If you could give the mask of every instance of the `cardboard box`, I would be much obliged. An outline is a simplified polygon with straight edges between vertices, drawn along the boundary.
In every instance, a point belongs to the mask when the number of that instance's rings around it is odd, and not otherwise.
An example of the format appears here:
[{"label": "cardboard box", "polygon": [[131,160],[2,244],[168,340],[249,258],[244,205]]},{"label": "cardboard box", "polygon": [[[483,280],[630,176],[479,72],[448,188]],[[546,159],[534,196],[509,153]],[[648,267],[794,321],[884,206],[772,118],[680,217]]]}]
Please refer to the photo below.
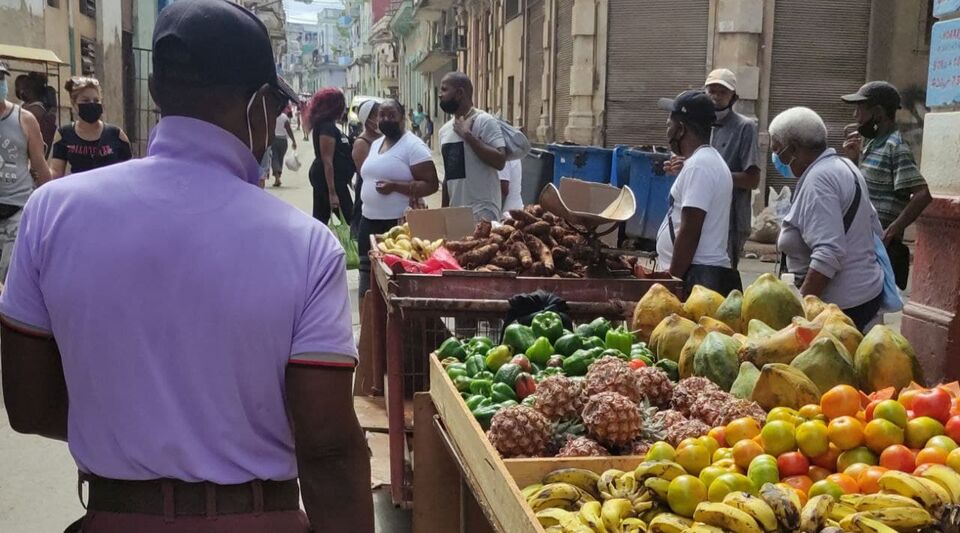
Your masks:
[{"label": "cardboard box", "polygon": [[474,233],[476,227],[471,207],[458,207],[456,208],[446,208],[419,210],[412,210],[407,213],[406,219],[409,224],[411,235],[432,241],[441,238],[449,240],[459,240]]},{"label": "cardboard box", "polygon": [[[569,178],[562,178],[558,190],[551,184],[546,187],[541,195],[540,201],[545,209],[578,226],[597,229],[602,232],[622,223],[632,217],[636,209],[636,202],[631,188],[619,188],[607,184],[595,183]],[[603,236],[601,240],[606,246],[616,248],[618,232],[615,230]]]}]

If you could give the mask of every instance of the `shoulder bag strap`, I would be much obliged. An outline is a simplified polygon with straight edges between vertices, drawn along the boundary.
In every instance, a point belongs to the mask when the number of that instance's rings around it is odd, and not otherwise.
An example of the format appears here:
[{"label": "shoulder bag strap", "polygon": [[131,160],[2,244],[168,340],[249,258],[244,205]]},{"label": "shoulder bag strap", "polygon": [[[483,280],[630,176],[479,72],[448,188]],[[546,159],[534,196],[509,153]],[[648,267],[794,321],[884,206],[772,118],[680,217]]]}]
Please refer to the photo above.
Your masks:
[{"label": "shoulder bag strap", "polygon": [[844,158],[841,158],[843,161],[851,171],[855,187],[855,193],[852,204],[844,214],[843,221],[845,233],[848,232],[858,212],[862,195],[862,191],[857,174],[851,166],[850,162]]}]

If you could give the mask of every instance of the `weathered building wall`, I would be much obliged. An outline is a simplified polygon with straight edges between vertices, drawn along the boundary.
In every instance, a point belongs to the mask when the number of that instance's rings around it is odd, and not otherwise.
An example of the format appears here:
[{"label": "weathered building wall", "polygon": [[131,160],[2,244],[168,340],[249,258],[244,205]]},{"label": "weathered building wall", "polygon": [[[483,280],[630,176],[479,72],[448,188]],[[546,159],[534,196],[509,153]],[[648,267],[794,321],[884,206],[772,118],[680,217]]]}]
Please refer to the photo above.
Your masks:
[{"label": "weathered building wall", "polygon": [[31,47],[43,47],[44,41],[44,21],[43,17],[46,4],[45,0],[0,0],[0,43]]}]

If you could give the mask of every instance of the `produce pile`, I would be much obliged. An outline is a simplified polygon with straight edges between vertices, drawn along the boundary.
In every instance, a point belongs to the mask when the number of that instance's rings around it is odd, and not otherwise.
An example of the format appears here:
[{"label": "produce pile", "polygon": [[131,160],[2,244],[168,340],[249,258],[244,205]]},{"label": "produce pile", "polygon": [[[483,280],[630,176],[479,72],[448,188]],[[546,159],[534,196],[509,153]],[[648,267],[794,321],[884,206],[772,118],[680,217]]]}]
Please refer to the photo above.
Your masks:
[{"label": "produce pile", "polygon": [[408,223],[392,227],[388,232],[377,236],[377,248],[381,253],[398,256],[406,260],[421,262],[425,261],[438,249],[443,245],[443,238],[430,242],[411,235]]},{"label": "produce pile", "polygon": [[796,410],[783,407],[773,409],[762,423],[749,416],[712,429],[707,436],[685,439],[676,447],[662,441],[654,444],[633,471],[608,470],[600,473],[578,468],[559,469],[521,491],[542,525],[550,532],[707,532],[766,533],[779,532],[830,533],[955,532],[960,526],[960,391],[956,383],[926,389],[912,384],[895,397],[888,391],[867,395],[847,385],[836,385],[815,402]]}]

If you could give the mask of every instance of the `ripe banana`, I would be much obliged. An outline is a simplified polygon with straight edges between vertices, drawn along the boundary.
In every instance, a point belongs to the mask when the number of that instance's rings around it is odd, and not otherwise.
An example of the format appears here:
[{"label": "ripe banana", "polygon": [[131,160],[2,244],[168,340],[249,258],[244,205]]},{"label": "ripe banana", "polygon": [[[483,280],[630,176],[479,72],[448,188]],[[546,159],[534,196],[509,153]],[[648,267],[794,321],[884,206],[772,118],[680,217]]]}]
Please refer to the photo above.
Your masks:
[{"label": "ripe banana", "polygon": [[804,533],[816,533],[823,527],[834,501],[832,496],[823,494],[809,499],[800,514],[800,531]]},{"label": "ripe banana", "polygon": [[913,531],[933,524],[933,518],[926,510],[913,507],[893,507],[891,508],[857,512],[847,517],[840,521],[841,527],[845,529],[852,524],[859,518],[865,518],[878,521],[889,527],[902,531]]},{"label": "ripe banana", "polygon": [[530,498],[535,494],[543,487],[543,483],[537,483],[526,486],[522,489],[521,493],[524,497],[525,500],[529,502]]},{"label": "ripe banana", "polygon": [[642,483],[645,487],[653,491],[657,498],[663,501],[667,501],[668,495],[668,490],[670,482],[665,479],[653,477],[654,478],[648,478]]},{"label": "ripe banana", "polygon": [[797,496],[789,493],[783,488],[771,483],[765,483],[760,490],[760,496],[773,510],[781,527],[787,531],[795,531],[799,528],[800,522],[800,511],[799,507],[794,500]]},{"label": "ripe banana", "polygon": [[648,526],[643,520],[633,517],[622,519],[619,525],[619,529],[615,530],[615,533],[646,533],[648,530]]},{"label": "ripe banana", "polygon": [[711,525],[698,522],[694,522],[693,525],[686,529],[684,533],[726,533],[726,531],[722,528]]},{"label": "ripe banana", "polygon": [[879,521],[871,519],[859,513],[855,513],[840,523],[841,527],[844,531],[850,531],[858,533],[895,533],[897,530]]},{"label": "ripe banana", "polygon": [[857,509],[852,506],[842,503],[835,502],[828,512],[828,519],[838,522],[850,515],[856,513]]},{"label": "ripe banana", "polygon": [[547,484],[542,487],[527,500],[529,504],[535,513],[548,508],[558,507],[570,510],[575,509],[578,501],[583,493],[580,489],[573,485],[566,483],[553,483]]},{"label": "ripe banana", "polygon": [[610,493],[613,498],[625,498],[634,501],[638,501],[644,491],[642,483],[638,481],[633,472],[628,472],[621,475],[613,481],[613,491]]},{"label": "ripe banana", "polygon": [[[944,489],[935,483],[900,471],[890,470],[881,476],[878,483],[881,490],[912,498],[921,503],[924,508],[934,510],[938,509],[949,501],[949,496]],[[937,492],[930,487],[935,486],[941,491]]]},{"label": "ripe banana", "polygon": [[678,476],[686,474],[685,469],[677,463],[670,461],[661,460],[657,461],[645,461],[638,465],[634,471],[635,476],[639,481],[650,477],[662,478],[668,481],[671,481]]},{"label": "ripe banana", "polygon": [[735,508],[722,503],[708,502],[703,502],[697,506],[693,517],[696,521],[715,526],[734,533],[762,533],[761,529],[755,520],[748,514]]},{"label": "ripe banana", "polygon": [[572,527],[574,525],[580,524],[577,513],[557,508],[550,508],[537,512],[535,515],[541,526],[546,527],[559,526],[562,528]]},{"label": "ripe banana", "polygon": [[750,515],[760,526],[765,532],[775,532],[779,527],[777,518],[772,508],[764,501],[760,498],[752,496],[749,493],[736,491],[728,494],[724,497],[723,502],[725,504],[738,509]]},{"label": "ripe banana", "polygon": [[602,516],[602,505],[596,501],[584,503],[578,514],[580,521],[594,532],[601,533],[607,533],[608,531],[604,524]]},{"label": "ripe banana", "polygon": [[541,480],[545,484],[562,482],[571,484],[590,494],[595,498],[600,498],[600,492],[598,489],[599,475],[592,471],[579,468],[564,468],[550,472]]},{"label": "ripe banana", "polygon": [[960,475],[950,467],[943,465],[931,465],[921,475],[921,477],[935,482],[947,491],[951,496],[951,502],[955,504],[960,504]]},{"label": "ripe banana", "polygon": [[672,513],[661,513],[652,519],[649,523],[647,533],[682,533],[693,525],[693,521],[685,517]]},{"label": "ripe banana", "polygon": [[914,507],[922,510],[921,505],[911,498],[899,494],[877,493],[872,494],[850,494],[841,496],[840,503],[854,507],[858,511],[864,511],[894,507]]},{"label": "ripe banana", "polygon": [[614,486],[614,482],[625,472],[615,469],[608,469],[601,474],[597,483],[598,490],[600,491],[601,495],[604,499],[608,499],[613,498]]},{"label": "ripe banana", "polygon": [[633,516],[635,512],[631,501],[623,498],[615,498],[603,502],[601,509],[601,516],[603,524],[608,531],[617,531],[622,521]]}]

